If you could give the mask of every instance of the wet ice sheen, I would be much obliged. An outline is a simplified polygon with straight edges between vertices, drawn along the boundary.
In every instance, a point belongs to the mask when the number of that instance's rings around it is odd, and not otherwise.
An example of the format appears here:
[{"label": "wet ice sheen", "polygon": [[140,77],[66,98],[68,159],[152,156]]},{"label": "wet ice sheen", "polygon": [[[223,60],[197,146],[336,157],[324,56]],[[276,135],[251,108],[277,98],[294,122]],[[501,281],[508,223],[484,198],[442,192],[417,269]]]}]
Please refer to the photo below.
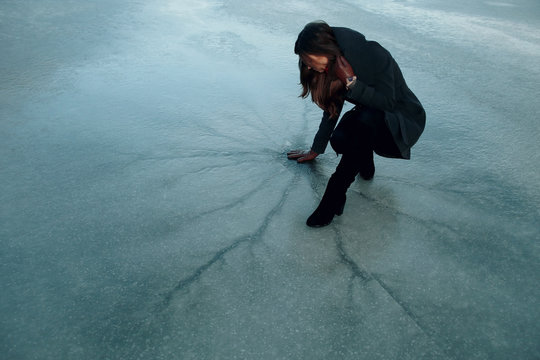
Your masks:
[{"label": "wet ice sheen", "polygon": [[[535,1],[458,3],[414,1],[346,2],[297,1],[285,4],[231,1],[69,2],[27,0],[0,4],[1,31],[0,152],[1,323],[0,351],[6,359],[52,358],[169,359],[433,359],[530,359],[538,357],[539,203],[538,87],[539,9]],[[298,32],[305,23],[318,18],[357,29],[386,46],[400,63],[406,78],[428,110],[428,125],[409,162],[376,157],[376,175],[372,182],[356,182],[350,189],[344,214],[329,227],[315,230],[305,227],[305,219],[315,207],[338,160],[330,151],[313,163],[300,165],[285,158],[287,149],[309,147],[321,115],[317,106],[299,98],[297,60],[291,50]]]}]

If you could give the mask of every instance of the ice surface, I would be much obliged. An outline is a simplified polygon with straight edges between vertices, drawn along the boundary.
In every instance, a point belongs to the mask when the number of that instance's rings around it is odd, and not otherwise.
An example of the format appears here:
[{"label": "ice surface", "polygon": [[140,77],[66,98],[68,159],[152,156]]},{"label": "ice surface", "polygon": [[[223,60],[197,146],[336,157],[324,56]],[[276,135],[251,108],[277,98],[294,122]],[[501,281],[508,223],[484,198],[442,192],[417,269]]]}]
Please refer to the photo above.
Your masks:
[{"label": "ice surface", "polygon": [[[540,90],[540,4],[536,1],[346,1],[217,1],[173,0],[83,2],[23,0],[0,3],[0,279],[0,352],[5,359],[528,359],[540,358],[540,248],[540,126],[538,122]],[[299,96],[297,60],[292,50],[296,35],[307,22],[317,19],[356,29],[387,47],[398,61],[409,84],[427,108],[428,124],[409,161],[376,158],[375,180],[352,184],[344,214],[327,227],[315,230],[305,226],[305,219],[313,211],[338,160],[330,151],[308,165],[286,160],[286,150],[309,147],[321,116],[319,108]]]}]

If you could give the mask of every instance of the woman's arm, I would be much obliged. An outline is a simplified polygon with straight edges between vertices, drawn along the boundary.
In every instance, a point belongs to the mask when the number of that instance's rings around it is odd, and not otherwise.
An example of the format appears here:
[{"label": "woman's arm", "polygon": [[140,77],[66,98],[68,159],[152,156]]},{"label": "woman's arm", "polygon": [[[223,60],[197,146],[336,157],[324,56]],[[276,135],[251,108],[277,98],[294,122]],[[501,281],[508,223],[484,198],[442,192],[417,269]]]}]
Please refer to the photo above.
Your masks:
[{"label": "woman's arm", "polygon": [[330,139],[332,133],[335,127],[341,111],[341,107],[338,113],[335,118],[331,118],[329,113],[326,111],[323,112],[323,116],[320,123],[319,128],[314,138],[311,150],[319,154],[324,153]]}]

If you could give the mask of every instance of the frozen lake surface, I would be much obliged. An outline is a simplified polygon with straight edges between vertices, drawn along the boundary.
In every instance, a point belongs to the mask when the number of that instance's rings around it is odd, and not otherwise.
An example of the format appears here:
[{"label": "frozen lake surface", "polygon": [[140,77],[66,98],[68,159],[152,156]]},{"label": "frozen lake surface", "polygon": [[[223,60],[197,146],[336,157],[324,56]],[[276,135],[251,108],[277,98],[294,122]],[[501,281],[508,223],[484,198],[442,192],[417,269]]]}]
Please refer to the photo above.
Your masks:
[{"label": "frozen lake surface", "polygon": [[[372,0],[332,2],[318,0],[278,1],[119,0],[115,1],[3,0],[0,5],[0,254],[0,352],[5,359],[540,359],[540,104],[540,4],[537,0],[485,1]],[[322,113],[310,100],[301,100],[294,40],[304,24],[317,19],[354,28],[391,51],[428,113],[427,128],[408,161],[375,158],[376,172],[373,182],[356,181],[349,191],[345,213],[324,229],[309,229],[304,222],[316,206],[339,159],[330,151],[308,165],[286,160],[286,150],[310,147]]]}]

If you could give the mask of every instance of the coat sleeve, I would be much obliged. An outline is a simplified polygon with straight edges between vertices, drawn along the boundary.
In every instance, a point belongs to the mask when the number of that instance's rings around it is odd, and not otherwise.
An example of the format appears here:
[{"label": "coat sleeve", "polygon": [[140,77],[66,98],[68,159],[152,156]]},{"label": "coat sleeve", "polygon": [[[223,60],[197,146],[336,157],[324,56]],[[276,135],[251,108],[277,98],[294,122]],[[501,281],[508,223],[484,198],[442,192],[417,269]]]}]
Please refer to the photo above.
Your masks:
[{"label": "coat sleeve", "polygon": [[[394,74],[394,60],[387,50],[375,42],[370,42],[364,47],[365,57],[362,66],[357,66],[358,69],[370,72],[369,74],[356,73],[358,70],[353,67],[358,79],[355,85],[351,87],[347,93],[347,97],[352,99],[357,103],[372,107],[386,111],[393,111],[396,104],[396,94]],[[363,79],[370,79],[368,84],[361,79]],[[355,59],[351,59],[353,64]]]},{"label": "coat sleeve", "polygon": [[324,153],[330,139],[332,133],[336,125],[339,115],[332,119],[327,111],[323,111],[323,116],[320,123],[319,128],[315,136],[311,149],[318,154]]}]

